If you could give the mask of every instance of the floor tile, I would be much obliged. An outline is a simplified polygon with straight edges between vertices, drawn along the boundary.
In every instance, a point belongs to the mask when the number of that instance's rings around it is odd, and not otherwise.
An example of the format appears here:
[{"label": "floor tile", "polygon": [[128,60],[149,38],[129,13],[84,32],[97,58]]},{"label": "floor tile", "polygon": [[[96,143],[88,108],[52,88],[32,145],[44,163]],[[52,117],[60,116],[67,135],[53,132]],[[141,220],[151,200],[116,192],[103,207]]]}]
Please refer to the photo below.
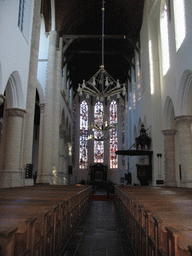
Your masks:
[{"label": "floor tile", "polygon": [[65,256],[134,256],[127,236],[118,214],[115,208],[113,201],[93,201],[91,206],[78,228],[76,233],[72,239],[64,255]]}]

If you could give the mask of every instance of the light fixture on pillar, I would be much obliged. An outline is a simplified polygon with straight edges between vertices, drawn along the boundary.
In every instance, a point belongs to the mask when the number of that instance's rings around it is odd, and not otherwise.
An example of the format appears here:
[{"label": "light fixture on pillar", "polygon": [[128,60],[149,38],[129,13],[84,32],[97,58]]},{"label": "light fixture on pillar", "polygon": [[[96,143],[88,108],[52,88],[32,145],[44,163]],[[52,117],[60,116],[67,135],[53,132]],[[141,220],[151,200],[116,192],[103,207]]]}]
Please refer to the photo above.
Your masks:
[{"label": "light fixture on pillar", "polygon": [[77,90],[80,96],[84,95],[85,93],[87,99],[91,96],[96,97],[97,100],[104,101],[105,98],[110,101],[110,97],[115,96],[119,99],[121,95],[125,96],[126,94],[126,89],[125,84],[120,84],[120,82],[118,78],[116,82],[105,69],[104,66],[104,12],[105,8],[104,7],[104,0],[102,2],[102,65],[101,65],[99,70],[87,81],[83,80],[83,83],[78,85],[78,89]]}]

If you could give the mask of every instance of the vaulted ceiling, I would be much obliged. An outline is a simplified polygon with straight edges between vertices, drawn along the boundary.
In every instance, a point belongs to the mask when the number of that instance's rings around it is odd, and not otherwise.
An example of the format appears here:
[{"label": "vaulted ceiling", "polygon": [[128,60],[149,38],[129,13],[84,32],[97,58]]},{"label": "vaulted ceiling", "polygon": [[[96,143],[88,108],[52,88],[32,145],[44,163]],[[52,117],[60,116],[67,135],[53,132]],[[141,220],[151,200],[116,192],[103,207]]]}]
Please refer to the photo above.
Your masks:
[{"label": "vaulted ceiling", "polygon": [[[87,80],[93,76],[99,69],[102,63],[101,57],[102,49],[102,10],[102,0],[55,0],[56,24],[56,29],[61,37],[63,37],[65,50],[63,58],[63,66],[67,63],[70,74],[70,78],[72,82],[72,85],[75,90],[80,82],[81,84],[83,79]],[[139,35],[142,23],[144,0],[105,0],[104,23],[104,62],[106,71],[115,79],[119,79],[123,83],[129,78],[128,73],[132,65],[131,61],[134,56],[134,50],[139,51]],[[42,0],[42,12],[45,19],[46,29],[47,33],[51,28],[51,0]]]}]

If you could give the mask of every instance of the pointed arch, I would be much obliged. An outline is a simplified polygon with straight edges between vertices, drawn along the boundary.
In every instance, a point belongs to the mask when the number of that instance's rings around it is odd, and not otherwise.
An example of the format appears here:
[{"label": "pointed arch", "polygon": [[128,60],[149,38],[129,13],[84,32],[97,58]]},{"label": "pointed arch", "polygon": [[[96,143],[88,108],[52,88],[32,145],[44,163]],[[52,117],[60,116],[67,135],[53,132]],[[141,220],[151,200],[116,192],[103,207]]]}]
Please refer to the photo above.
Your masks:
[{"label": "pointed arch", "polygon": [[37,80],[37,89],[39,96],[40,101],[39,102],[40,104],[44,103],[44,94],[43,89],[40,82]]},{"label": "pointed arch", "polygon": [[192,71],[190,70],[185,70],[181,78],[178,92],[177,103],[178,111],[177,115],[192,115]]},{"label": "pointed arch", "polygon": [[175,129],[175,123],[174,119],[175,117],[175,113],[173,103],[170,97],[168,96],[167,96],[164,109],[163,120],[163,128],[164,130],[168,130]]},{"label": "pointed arch", "polygon": [[24,99],[22,85],[19,73],[16,71],[14,71],[10,76],[7,83],[6,88],[7,108],[19,108],[24,109]]}]

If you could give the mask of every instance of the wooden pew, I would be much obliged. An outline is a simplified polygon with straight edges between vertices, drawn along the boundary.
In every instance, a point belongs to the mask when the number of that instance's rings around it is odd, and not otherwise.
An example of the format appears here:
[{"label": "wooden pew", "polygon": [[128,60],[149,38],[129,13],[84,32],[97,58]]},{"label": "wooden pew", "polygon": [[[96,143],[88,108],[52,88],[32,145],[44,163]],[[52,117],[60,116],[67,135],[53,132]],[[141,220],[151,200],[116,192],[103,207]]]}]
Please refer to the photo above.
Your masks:
[{"label": "wooden pew", "polygon": [[129,187],[117,186],[115,193],[115,201],[120,211],[119,211],[126,226],[130,237],[133,248],[137,255],[144,255],[148,256],[157,255],[178,255],[187,256],[191,255],[192,250],[190,245],[192,244],[192,202],[191,197],[192,193],[192,189],[186,189],[171,188],[169,191],[169,188],[143,187]]},{"label": "wooden pew", "polygon": [[[65,247],[67,240],[69,240],[79,221],[85,212],[89,204],[91,197],[91,187],[85,186],[86,187],[64,186],[45,186],[38,186],[19,188],[4,189],[0,190],[0,230],[2,230],[2,236],[0,244],[1,251],[4,255],[7,250],[5,244],[10,244],[8,242],[10,235],[5,237],[4,233],[12,234],[5,230],[8,230],[16,224],[12,237],[12,242],[14,249],[10,249],[7,255],[58,255]],[[33,229],[29,229],[27,225],[30,218],[35,218]],[[3,228],[3,223],[7,222],[7,226]]]}]

